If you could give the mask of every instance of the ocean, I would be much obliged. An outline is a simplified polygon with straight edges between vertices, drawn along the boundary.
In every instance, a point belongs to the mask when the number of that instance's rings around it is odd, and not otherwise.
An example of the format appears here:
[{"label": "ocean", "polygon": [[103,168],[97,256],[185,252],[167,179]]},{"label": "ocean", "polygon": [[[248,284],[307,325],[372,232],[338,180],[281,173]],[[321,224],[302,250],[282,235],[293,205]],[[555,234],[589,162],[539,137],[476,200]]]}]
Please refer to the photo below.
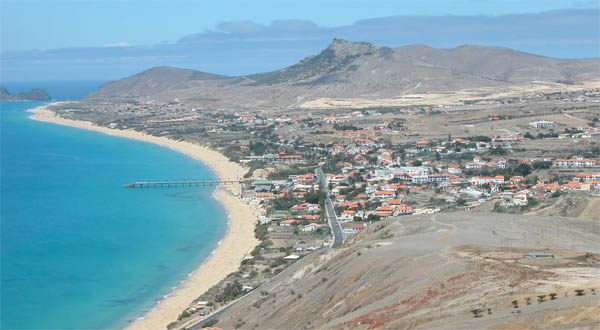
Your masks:
[{"label": "ocean", "polygon": [[22,102],[0,102],[1,157],[0,178],[0,248],[1,258],[0,329],[110,329],[124,326],[127,322],[141,316],[174,288],[211,253],[227,230],[227,217],[224,209],[214,197],[212,188],[177,188],[125,189],[122,185],[136,180],[155,179],[214,179],[215,175],[210,168],[190,157],[170,149],[143,142],[111,136],[105,134],[30,120],[27,110],[44,103],[26,101]]}]

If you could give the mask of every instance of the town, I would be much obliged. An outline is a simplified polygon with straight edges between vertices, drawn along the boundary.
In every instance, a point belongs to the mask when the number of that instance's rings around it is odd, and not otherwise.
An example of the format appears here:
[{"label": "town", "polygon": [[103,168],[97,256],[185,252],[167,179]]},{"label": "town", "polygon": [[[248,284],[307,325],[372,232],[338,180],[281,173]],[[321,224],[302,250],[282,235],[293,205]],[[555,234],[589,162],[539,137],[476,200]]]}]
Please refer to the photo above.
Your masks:
[{"label": "town", "polygon": [[[600,193],[600,89],[561,93],[539,94],[524,97],[478,101],[452,105],[426,105],[391,108],[341,109],[295,109],[283,112],[201,108],[197,105],[171,102],[119,100],[114,101],[67,103],[56,106],[63,116],[88,120],[113,129],[133,129],[156,135],[203,144],[220,151],[232,161],[243,164],[248,171],[231,180],[240,180],[239,195],[245,202],[259,206],[263,213],[257,220],[255,235],[262,242],[243,260],[238,272],[233,273],[195,301],[172,325],[177,327],[207,315],[248,292],[260,288],[261,284],[280,273],[285,267],[316,250],[334,246],[386,218],[453,211],[517,213],[542,212],[566,196],[589,196]],[[559,210],[566,216],[570,209]]]}]

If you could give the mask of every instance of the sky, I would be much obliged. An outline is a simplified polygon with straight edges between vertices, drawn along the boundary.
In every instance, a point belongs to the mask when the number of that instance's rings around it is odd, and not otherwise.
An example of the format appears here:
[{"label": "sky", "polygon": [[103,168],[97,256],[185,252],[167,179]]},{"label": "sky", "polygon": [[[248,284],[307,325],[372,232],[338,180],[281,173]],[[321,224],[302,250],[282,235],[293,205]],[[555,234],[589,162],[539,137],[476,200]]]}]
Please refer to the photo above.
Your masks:
[{"label": "sky", "polygon": [[0,84],[19,81],[95,80],[102,81],[119,79],[156,66],[171,66],[233,76],[272,71],[288,66],[307,56],[317,54],[336,37],[354,41],[367,41],[391,47],[418,43],[440,48],[451,48],[466,44],[507,47],[539,55],[562,58],[579,58],[600,57],[600,0],[305,0],[188,0],[0,0]]},{"label": "sky", "polygon": [[41,50],[76,47],[98,47],[120,45],[144,45],[175,42],[185,35],[213,30],[223,22],[238,21],[250,21],[260,24],[268,24],[273,20],[290,19],[310,20],[320,27],[348,25],[362,19],[400,15],[410,16],[419,15],[433,16],[446,15],[496,15],[540,12],[557,9],[567,9],[598,8],[598,0],[418,0],[304,0],[300,1],[282,0],[206,0],[202,1],[158,0],[1,0],[1,52],[37,49]]}]

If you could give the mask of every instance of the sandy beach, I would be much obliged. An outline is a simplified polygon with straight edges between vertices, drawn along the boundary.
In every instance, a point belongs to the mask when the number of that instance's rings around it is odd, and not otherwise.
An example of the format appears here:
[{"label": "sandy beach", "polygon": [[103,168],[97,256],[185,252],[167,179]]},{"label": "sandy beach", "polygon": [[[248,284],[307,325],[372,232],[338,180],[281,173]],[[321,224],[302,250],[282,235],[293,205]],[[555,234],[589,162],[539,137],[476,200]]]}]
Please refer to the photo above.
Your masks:
[{"label": "sandy beach", "polygon": [[[178,315],[195,299],[230,273],[237,270],[244,255],[248,254],[258,242],[254,236],[254,226],[260,211],[256,208],[247,204],[237,197],[239,186],[228,186],[227,188],[217,189],[215,195],[224,206],[229,216],[229,228],[221,243],[211,256],[185,280],[175,292],[155,306],[145,317],[130,324],[127,329],[165,329],[170,322],[175,321]],[[158,137],[131,130],[121,130],[102,127],[86,121],[79,121],[62,118],[58,116],[46,106],[43,106],[30,110],[34,114],[30,117],[36,120],[97,131],[111,135],[135,139],[157,144],[182,152],[210,166],[222,180],[233,180],[241,178],[247,171],[238,164],[231,162],[220,153],[205,147],[191,143],[172,140],[165,137]]]}]

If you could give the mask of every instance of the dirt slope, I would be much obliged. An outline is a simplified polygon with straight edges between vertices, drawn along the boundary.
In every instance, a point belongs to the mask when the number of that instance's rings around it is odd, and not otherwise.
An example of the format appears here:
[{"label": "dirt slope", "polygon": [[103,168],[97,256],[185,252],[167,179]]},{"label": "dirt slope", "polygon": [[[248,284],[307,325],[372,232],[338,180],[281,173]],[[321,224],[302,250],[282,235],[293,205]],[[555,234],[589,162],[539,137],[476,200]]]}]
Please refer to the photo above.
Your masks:
[{"label": "dirt slope", "polygon": [[[563,325],[574,319],[583,329],[600,323],[599,314],[583,317],[578,316],[579,311],[597,298],[589,293],[589,288],[600,288],[600,269],[590,266],[599,262],[600,235],[589,221],[568,218],[489,214],[455,213],[404,217],[375,224],[340,249],[317,252],[291,266],[270,283],[258,289],[220,316],[217,325],[223,328],[266,329],[396,329],[419,328],[446,329],[505,328],[512,324],[535,322],[553,327]],[[529,258],[522,256],[529,251],[543,251],[554,254],[554,258]],[[559,299],[537,303],[535,296],[556,292]],[[572,291],[578,288],[587,289],[588,294],[579,298]],[[473,318],[472,309],[486,310],[482,317]],[[512,307],[511,300],[519,300],[519,313]],[[525,297],[532,298],[535,303],[526,305]],[[556,310],[564,314],[563,318],[557,317]],[[491,308],[492,314],[487,314],[487,308]]]},{"label": "dirt slope", "polygon": [[552,216],[563,216],[596,221],[600,221],[600,198],[596,198],[583,194],[567,194],[561,196],[555,200],[551,201],[550,205],[543,205],[539,208],[528,213],[529,215]]}]

